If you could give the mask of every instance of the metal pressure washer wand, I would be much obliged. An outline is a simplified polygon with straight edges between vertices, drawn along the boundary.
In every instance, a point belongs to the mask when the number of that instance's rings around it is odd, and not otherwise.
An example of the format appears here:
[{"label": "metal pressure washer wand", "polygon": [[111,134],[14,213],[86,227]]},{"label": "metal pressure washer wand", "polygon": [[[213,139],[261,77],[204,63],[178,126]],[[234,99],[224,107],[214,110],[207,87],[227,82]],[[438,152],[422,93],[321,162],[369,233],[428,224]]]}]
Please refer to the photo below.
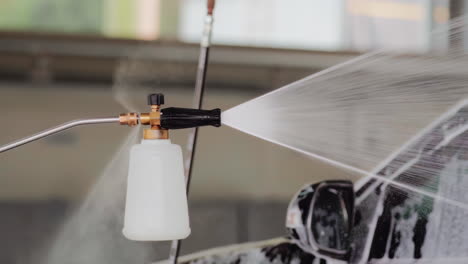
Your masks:
[{"label": "metal pressure washer wand", "polygon": [[27,137],[21,139],[5,145],[0,147],[0,153],[10,150],[23,145],[37,140],[57,133],[77,126],[86,125],[96,124],[111,123],[119,123],[119,117],[111,117],[107,118],[103,118],[83,119],[76,120],[64,123],[55,127],[48,129]]},{"label": "metal pressure washer wand", "polygon": [[0,153],[4,152],[37,140],[60,132],[77,126],[110,123],[118,123],[121,125],[135,126],[139,124],[149,126],[149,128],[144,130],[143,138],[148,139],[168,139],[168,130],[175,129],[191,128],[201,126],[212,126],[219,127],[221,124],[221,111],[219,108],[210,110],[206,110],[185,108],[171,107],[160,110],[160,106],[164,103],[164,94],[152,94],[148,96],[148,103],[151,107],[151,112],[147,113],[124,113],[117,117],[98,118],[74,120],[40,132],[13,142],[0,147]]}]

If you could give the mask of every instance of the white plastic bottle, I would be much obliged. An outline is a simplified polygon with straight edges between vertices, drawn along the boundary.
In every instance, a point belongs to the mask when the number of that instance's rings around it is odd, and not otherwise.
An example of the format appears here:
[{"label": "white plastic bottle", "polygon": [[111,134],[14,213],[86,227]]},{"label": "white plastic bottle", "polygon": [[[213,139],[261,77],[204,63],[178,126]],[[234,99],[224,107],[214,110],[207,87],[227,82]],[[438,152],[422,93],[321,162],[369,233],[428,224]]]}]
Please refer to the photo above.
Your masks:
[{"label": "white plastic bottle", "polygon": [[129,173],[128,177],[125,215],[123,232],[124,236],[131,240],[144,241],[150,241],[173,240],[186,238],[190,233],[188,210],[183,164],[182,152],[180,146],[171,143],[170,139],[153,139],[147,140],[143,139],[141,143],[132,147],[130,155]]}]

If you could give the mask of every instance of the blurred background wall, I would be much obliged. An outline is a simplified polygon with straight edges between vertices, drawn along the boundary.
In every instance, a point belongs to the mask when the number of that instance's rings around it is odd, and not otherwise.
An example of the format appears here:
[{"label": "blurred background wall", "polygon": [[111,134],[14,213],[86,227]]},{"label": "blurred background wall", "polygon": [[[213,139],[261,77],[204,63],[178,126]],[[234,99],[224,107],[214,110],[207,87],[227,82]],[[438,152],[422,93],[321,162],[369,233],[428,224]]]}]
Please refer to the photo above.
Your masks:
[{"label": "blurred background wall", "polygon": [[[131,102],[138,102],[139,111],[143,110],[147,92],[165,92],[168,106],[190,106],[193,93],[199,38],[203,24],[204,1],[194,0],[101,0],[97,1],[49,0],[40,1],[8,0],[0,2],[0,109],[3,114],[0,137],[2,144],[72,119],[115,115],[128,110],[114,99],[117,93],[131,94]],[[465,1],[411,0],[335,0],[331,1],[285,0],[240,1],[218,0],[215,14],[214,46],[211,55],[204,108],[229,108],[306,76],[352,58],[365,51],[382,48],[408,53],[423,53],[430,47],[429,32],[436,27],[443,27],[450,17],[464,14]],[[190,196],[192,235],[183,245],[182,252],[187,253],[216,246],[263,239],[284,235],[285,210],[292,195],[304,184],[332,178],[356,179],[344,172],[280,147],[226,127],[201,129]],[[80,127],[3,154],[0,163],[0,263],[28,263],[28,256],[41,245],[50,241],[66,217],[86,196],[131,129],[108,125]],[[187,131],[176,131],[172,133],[173,142],[186,145]],[[165,243],[158,258],[164,258],[168,247]]]}]

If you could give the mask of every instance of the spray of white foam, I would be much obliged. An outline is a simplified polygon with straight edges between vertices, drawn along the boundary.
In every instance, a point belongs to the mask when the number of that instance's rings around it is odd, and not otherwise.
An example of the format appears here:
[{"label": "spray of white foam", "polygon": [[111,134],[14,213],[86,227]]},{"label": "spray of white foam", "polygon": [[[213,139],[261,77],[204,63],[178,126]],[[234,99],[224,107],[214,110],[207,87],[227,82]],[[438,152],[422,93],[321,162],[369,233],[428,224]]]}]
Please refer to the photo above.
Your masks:
[{"label": "spray of white foam", "polygon": [[[447,49],[443,43],[430,55],[407,56],[390,53],[376,52],[364,55],[347,62],[310,76],[228,110],[222,114],[222,123],[249,134],[289,148],[325,162],[347,169],[368,177],[380,177],[382,181],[389,181],[395,186],[440,199],[462,208],[468,208],[464,202],[441,197],[434,193],[432,186],[420,186],[422,177],[431,185],[431,168],[438,165],[436,161],[421,168],[419,172],[406,177],[404,181],[393,181],[375,174],[375,167],[403,144],[462,99],[468,97],[468,79],[465,72],[468,67],[468,56],[460,56],[461,49],[456,48]],[[449,30],[452,34],[462,34],[461,25],[464,18],[453,22]],[[447,30],[435,32],[433,38],[438,40],[447,35]]]},{"label": "spray of white foam", "polygon": [[[352,166],[365,171],[369,171],[399,146],[462,98],[468,95],[465,74],[458,65],[443,58],[403,57],[374,53],[359,58],[329,70],[311,76],[223,112],[222,118],[224,124],[264,139],[307,153]],[[468,60],[459,58],[455,61],[468,67]]]}]

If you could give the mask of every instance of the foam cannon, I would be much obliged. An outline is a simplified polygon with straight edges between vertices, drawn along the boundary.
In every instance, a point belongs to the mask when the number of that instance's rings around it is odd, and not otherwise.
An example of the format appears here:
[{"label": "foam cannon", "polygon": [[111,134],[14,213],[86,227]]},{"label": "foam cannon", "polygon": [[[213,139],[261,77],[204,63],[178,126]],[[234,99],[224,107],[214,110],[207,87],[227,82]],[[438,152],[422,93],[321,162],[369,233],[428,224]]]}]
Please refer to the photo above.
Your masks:
[{"label": "foam cannon", "polygon": [[117,123],[133,127],[141,124],[149,127],[144,129],[142,142],[133,146],[130,151],[130,156],[123,233],[128,239],[140,241],[155,241],[174,240],[186,238],[190,233],[188,210],[182,151],[180,145],[172,144],[169,138],[169,130],[207,126],[219,127],[221,123],[221,109],[206,110],[172,107],[161,109],[164,102],[164,94],[150,94],[147,99],[152,111],[146,113],[126,113],[116,117],[75,120],[41,132],[0,147],[0,153],[4,152],[39,139],[76,126],[109,123]]}]

